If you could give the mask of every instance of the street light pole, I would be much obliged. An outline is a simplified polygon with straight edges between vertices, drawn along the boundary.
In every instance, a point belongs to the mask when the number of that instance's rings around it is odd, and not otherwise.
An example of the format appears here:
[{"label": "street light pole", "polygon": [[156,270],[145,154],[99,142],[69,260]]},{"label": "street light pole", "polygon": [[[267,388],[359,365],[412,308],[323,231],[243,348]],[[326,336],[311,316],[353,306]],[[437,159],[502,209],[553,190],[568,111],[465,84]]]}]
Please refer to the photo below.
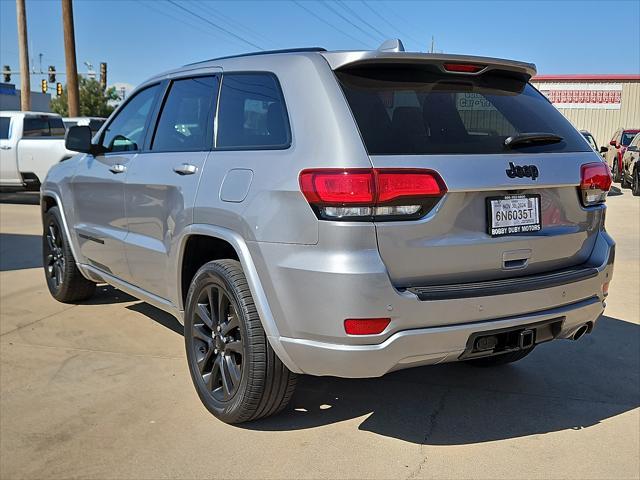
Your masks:
[{"label": "street light pole", "polygon": [[62,10],[64,37],[67,80],[68,112],[69,117],[75,117],[79,116],[79,99],[78,80],[75,45],[75,37],[73,19],[73,11],[72,0],[62,0]]},{"label": "street light pole", "polygon": [[16,0],[16,7],[18,34],[19,53],[20,61],[21,91],[21,111],[29,111],[31,108],[29,58],[27,36],[27,26],[26,15],[25,0]]}]

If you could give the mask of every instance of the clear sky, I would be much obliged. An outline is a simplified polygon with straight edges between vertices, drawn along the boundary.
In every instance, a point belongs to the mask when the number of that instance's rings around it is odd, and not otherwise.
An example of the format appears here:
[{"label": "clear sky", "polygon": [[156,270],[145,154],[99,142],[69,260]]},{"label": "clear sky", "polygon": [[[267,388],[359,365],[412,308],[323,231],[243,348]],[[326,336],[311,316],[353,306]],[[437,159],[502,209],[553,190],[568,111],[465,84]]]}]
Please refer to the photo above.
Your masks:
[{"label": "clear sky", "polygon": [[[408,1],[207,1],[157,0],[74,0],[74,6],[78,65],[80,70],[85,70],[83,63],[88,60],[97,68],[101,61],[107,61],[109,85],[118,82],[135,85],[154,74],[183,64],[215,57],[263,49],[275,49],[306,46],[320,46],[330,49],[374,49],[386,38],[397,37],[402,39],[407,50],[428,51],[434,36],[436,51],[503,57],[533,62],[542,74],[579,73],[640,73],[640,1]],[[43,69],[52,64],[60,71],[65,70],[60,0],[26,0],[31,63],[38,67],[41,52]],[[15,0],[0,0],[0,63],[18,70]],[[32,89],[38,89],[40,77],[32,77]],[[19,78],[15,77],[11,81],[19,84]]]}]

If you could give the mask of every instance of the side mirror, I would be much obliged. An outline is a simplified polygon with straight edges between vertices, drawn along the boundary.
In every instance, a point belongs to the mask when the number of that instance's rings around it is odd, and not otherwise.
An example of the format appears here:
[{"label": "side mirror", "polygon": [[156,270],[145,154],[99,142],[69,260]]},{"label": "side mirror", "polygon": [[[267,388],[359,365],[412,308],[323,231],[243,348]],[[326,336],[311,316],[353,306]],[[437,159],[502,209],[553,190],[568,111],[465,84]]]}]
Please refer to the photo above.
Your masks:
[{"label": "side mirror", "polygon": [[599,153],[603,153],[603,154],[608,152],[608,148],[606,146],[602,146],[599,151],[601,152]]},{"label": "side mirror", "polygon": [[615,140],[611,140],[609,143],[609,145],[613,146],[617,146],[616,142]]},{"label": "side mirror", "polygon": [[65,138],[65,147],[69,150],[85,153],[92,153],[93,150],[91,141],[92,135],[89,126],[72,126],[67,130]]}]

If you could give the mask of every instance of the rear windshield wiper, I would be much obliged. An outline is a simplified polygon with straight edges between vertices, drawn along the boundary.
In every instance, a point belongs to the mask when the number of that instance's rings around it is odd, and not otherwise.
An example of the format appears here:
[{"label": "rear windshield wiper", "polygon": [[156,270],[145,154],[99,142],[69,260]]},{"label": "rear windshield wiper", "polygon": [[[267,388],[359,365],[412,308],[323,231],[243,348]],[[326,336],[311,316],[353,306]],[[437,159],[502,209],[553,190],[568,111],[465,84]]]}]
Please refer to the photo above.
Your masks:
[{"label": "rear windshield wiper", "polygon": [[536,132],[524,133],[510,136],[504,140],[504,144],[506,148],[512,148],[520,146],[527,146],[537,144],[549,144],[561,142],[563,137],[552,133]]}]

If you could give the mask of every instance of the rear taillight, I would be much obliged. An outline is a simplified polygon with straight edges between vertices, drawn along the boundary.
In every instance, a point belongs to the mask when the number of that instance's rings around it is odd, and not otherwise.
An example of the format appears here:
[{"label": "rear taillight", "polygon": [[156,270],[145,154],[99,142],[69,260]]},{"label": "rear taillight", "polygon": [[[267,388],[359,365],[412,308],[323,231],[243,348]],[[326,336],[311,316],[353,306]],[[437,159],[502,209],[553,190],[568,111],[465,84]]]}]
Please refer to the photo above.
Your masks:
[{"label": "rear taillight", "polygon": [[444,70],[448,72],[461,73],[478,73],[486,67],[485,65],[468,64],[456,63],[444,63],[443,66]]},{"label": "rear taillight", "polygon": [[407,220],[421,217],[429,211],[446,192],[446,187],[440,176],[435,172],[429,170],[413,169],[311,169],[302,171],[299,178],[301,190],[305,197],[320,219],[330,220],[371,221]]},{"label": "rear taillight", "polygon": [[584,206],[592,206],[605,202],[607,195],[612,183],[612,179],[610,171],[607,164],[603,162],[596,162],[582,165],[581,170],[581,180],[580,187],[582,202]]}]

